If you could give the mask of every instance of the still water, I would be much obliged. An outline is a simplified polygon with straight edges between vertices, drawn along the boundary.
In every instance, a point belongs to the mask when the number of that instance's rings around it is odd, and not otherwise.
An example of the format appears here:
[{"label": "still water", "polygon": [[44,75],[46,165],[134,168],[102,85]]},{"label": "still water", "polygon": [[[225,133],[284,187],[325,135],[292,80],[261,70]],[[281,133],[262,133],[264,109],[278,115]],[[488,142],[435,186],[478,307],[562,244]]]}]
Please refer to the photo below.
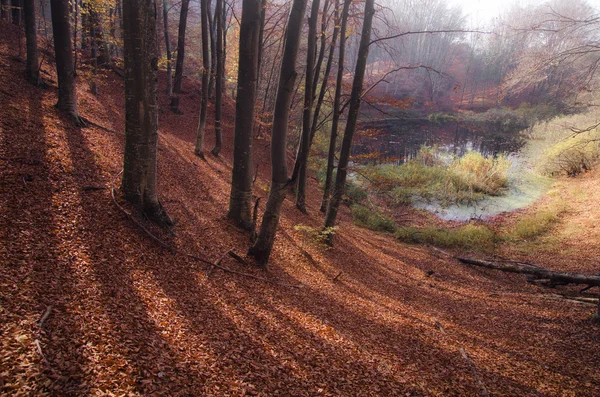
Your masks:
[{"label": "still water", "polygon": [[416,155],[422,146],[436,146],[441,150],[459,156],[469,151],[476,151],[486,155],[509,154],[512,164],[508,174],[509,188],[503,196],[489,196],[477,202],[444,207],[439,202],[423,201],[415,201],[413,205],[417,208],[426,210],[445,220],[467,221],[471,219],[487,219],[502,213],[512,211],[529,206],[539,199],[551,187],[551,180],[539,175],[534,171],[535,165],[530,162],[528,154],[531,144],[517,131],[499,131],[491,126],[472,126],[458,123],[436,124],[425,122],[409,122],[397,120],[382,120],[361,125],[362,129],[374,129],[380,132],[361,135],[353,147],[353,156],[359,157],[368,153],[378,153],[384,162],[393,162],[401,164]]}]

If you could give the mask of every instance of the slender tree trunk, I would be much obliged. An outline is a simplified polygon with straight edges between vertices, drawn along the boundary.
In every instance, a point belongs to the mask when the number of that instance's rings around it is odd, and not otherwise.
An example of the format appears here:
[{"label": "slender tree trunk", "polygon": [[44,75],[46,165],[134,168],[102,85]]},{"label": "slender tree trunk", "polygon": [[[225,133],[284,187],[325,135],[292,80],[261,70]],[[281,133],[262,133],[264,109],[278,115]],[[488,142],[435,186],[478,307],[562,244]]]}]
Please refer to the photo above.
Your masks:
[{"label": "slender tree trunk", "polygon": [[[89,34],[89,17],[87,12],[81,12],[81,47],[82,51],[88,50]],[[78,5],[84,10],[88,6],[81,1]]]},{"label": "slender tree trunk", "polygon": [[264,31],[266,14],[267,2],[266,0],[261,0],[261,22],[259,39],[258,62],[258,75],[259,81],[261,76],[262,62],[263,49],[264,45]]},{"label": "slender tree trunk", "polygon": [[22,1],[24,0],[12,0],[11,4],[12,6],[12,23],[19,26],[21,25],[22,19],[21,21],[22,15]]},{"label": "slender tree trunk", "polygon": [[332,122],[328,154],[325,183],[321,208],[322,213],[326,211],[329,201],[333,176],[333,171],[334,167],[338,125],[341,114],[340,104],[341,100],[345,56],[346,30],[349,8],[352,0],[345,0],[342,12],[342,17],[340,35],[340,42],[338,58],[338,67],[334,100]]},{"label": "slender tree trunk", "polygon": [[273,121],[271,150],[272,172],[272,182],[259,234],[255,244],[249,249],[249,254],[256,258],[257,262],[262,265],[266,265],[271,253],[283,203],[288,186],[288,182],[286,143],[291,100],[293,95],[297,73],[295,69],[304,13],[307,0],[294,0],[287,25],[285,44]]},{"label": "slender tree trunk", "polygon": [[182,0],[181,7],[178,36],[177,56],[173,89],[173,94],[170,105],[171,109],[174,113],[181,114],[179,107],[179,98],[182,84],[185,49],[185,41],[187,18],[190,0]]},{"label": "slender tree trunk", "polygon": [[296,198],[296,206],[301,212],[306,213],[306,206],[305,202],[306,190],[306,174],[309,146],[310,129],[312,122],[313,93],[315,57],[316,47],[316,36],[317,26],[320,4],[320,0],[312,0],[311,13],[308,23],[309,27],[307,42],[307,56],[305,77],[303,118],[302,127],[302,133],[296,163],[294,170],[297,174],[292,173],[292,180],[297,181]]},{"label": "slender tree trunk", "polygon": [[0,20],[2,21],[9,22],[10,17],[8,16],[10,15],[9,10],[9,0],[1,0],[0,5]]},{"label": "slender tree trunk", "polygon": [[158,68],[156,24],[156,12],[154,0],[125,0],[123,5],[124,33],[124,42],[126,117],[126,130],[124,164],[122,187],[124,197],[151,219],[164,226],[173,224],[158,199],[157,190],[157,164],[158,118],[157,74]]},{"label": "slender tree trunk", "polygon": [[[309,147],[312,145],[312,142],[316,133],[320,112],[327,89],[328,82],[333,60],[336,45],[337,37],[339,33],[339,1],[335,0],[334,21],[334,28],[331,40],[328,57],[318,98],[315,108],[311,129]],[[324,42],[322,42],[322,47],[323,49]],[[325,33],[323,33],[323,38],[325,37]]]},{"label": "slender tree trunk", "polygon": [[58,79],[58,100],[57,105],[58,109],[67,113],[72,117],[75,124],[82,125],[82,120],[79,118],[77,106],[77,99],[75,81],[75,74],[73,68],[73,54],[71,42],[71,37],[69,15],[69,4],[68,0],[51,0],[52,25],[54,34],[54,41],[56,64]]},{"label": "slender tree trunk", "polygon": [[215,112],[215,146],[211,152],[213,155],[218,156],[221,150],[222,144],[222,130],[221,126],[222,108],[223,82],[224,73],[223,54],[223,31],[222,8],[222,4],[223,0],[216,0],[215,16],[216,26],[216,34],[217,38],[216,47],[216,89]]},{"label": "slender tree trunk", "polygon": [[328,20],[327,15],[329,8],[330,0],[325,0],[322,12],[322,19],[320,37],[320,42],[319,53],[314,71],[313,86],[312,84],[313,90],[312,94],[313,96],[313,102],[316,98],[316,93],[322,65],[324,58],[326,46],[326,35],[328,24]]},{"label": "slender tree trunk", "polygon": [[252,150],[254,115],[257,86],[258,70],[259,33],[261,25],[261,0],[243,0],[242,7],[242,16],[240,28],[239,59],[245,61],[239,62],[237,84],[236,115],[235,120],[232,180],[228,217],[241,227],[247,230],[253,230],[252,212],[253,154]]},{"label": "slender tree trunk", "polygon": [[75,0],[73,3],[73,8],[74,12],[73,19],[73,43],[74,63],[73,67],[75,75],[77,75],[78,54],[77,47],[77,37],[79,18],[79,0]]},{"label": "slender tree trunk", "polygon": [[98,96],[98,91],[96,79],[98,66],[98,44],[96,27],[95,18],[90,16],[90,19],[92,22],[90,26],[91,48],[92,70],[92,81],[90,87],[91,91],[94,96]]},{"label": "slender tree trunk", "polygon": [[36,19],[35,0],[24,0],[24,10],[27,52],[26,69],[26,76],[28,81],[36,85],[39,83],[39,65],[38,60],[37,37]]},{"label": "slender tree trunk", "polygon": [[167,61],[167,74],[166,78],[167,80],[166,85],[167,97],[170,98],[173,92],[172,69],[172,57],[170,37],[169,33],[168,14],[168,7],[167,0],[163,0],[163,16],[164,30],[165,42]]},{"label": "slender tree trunk", "polygon": [[208,0],[201,0],[201,18],[202,28],[201,26],[203,64],[202,77],[202,90],[200,116],[197,132],[195,151],[195,154],[204,160],[204,140],[207,112],[207,107],[209,98],[208,85],[209,76],[211,72],[211,61],[209,52],[208,11]]},{"label": "slender tree trunk", "polygon": [[209,92],[209,98],[213,98],[216,78],[215,65],[217,64],[216,43],[216,17],[217,12],[215,7],[215,16],[212,15],[211,7],[211,0],[208,0],[209,3],[207,8],[210,43],[211,68],[211,72],[209,76],[208,90]]},{"label": "slender tree trunk", "polygon": [[[374,0],[365,0],[364,18],[361,37],[358,52],[349,107],[349,111],[336,175],[336,182],[334,187],[333,194],[326,213],[324,227],[326,229],[333,227],[335,224],[339,207],[346,182],[347,170],[352,144],[353,137],[356,127],[360,106],[365,72],[369,50],[373,16],[375,12],[374,7]],[[331,243],[332,234],[329,234],[329,242]]]}]

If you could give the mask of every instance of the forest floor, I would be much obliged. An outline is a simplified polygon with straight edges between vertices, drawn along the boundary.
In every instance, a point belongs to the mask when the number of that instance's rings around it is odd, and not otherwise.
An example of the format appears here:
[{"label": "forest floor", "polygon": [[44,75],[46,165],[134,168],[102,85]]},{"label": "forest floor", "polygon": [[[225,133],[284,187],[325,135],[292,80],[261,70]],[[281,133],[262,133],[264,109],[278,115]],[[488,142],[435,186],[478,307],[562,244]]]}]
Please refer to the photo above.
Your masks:
[{"label": "forest floor", "polygon": [[[52,64],[45,63],[43,76],[50,87],[43,89],[26,84],[15,33],[0,23],[0,394],[4,395],[285,396],[600,396],[600,326],[589,321],[595,307],[554,298],[556,291],[529,284],[521,276],[465,266],[426,247],[401,244],[392,237],[352,226],[347,208],[343,210],[333,249],[326,249],[298,225],[317,228],[322,224],[317,183],[312,179],[308,195],[308,216],[298,212],[291,201],[286,201],[268,271],[241,264],[223,253],[231,249],[244,257],[250,237],[225,219],[230,184],[234,103],[227,101],[223,155],[202,161],[192,154],[200,99],[198,86],[185,79],[181,116],[170,113],[161,87],[159,158],[159,193],[169,214],[176,219],[175,236],[151,229],[171,247],[214,260],[223,259],[220,265],[261,278],[257,279],[215,269],[161,247],[144,233],[113,203],[110,189],[122,167],[124,135],[93,127],[77,129],[55,111],[57,88]],[[598,201],[584,201],[579,212],[573,211],[582,230],[589,222],[595,232],[584,239],[574,229],[570,243],[541,257],[530,251],[535,261],[597,273]],[[108,71],[99,81],[99,97],[92,96],[84,77],[77,79],[81,115],[115,131],[124,131],[124,99],[122,79]],[[269,176],[269,141],[255,140],[255,159],[259,166],[256,194],[266,198]],[[597,182],[585,179],[594,194],[599,195]],[[210,127],[206,147],[213,147]]]}]

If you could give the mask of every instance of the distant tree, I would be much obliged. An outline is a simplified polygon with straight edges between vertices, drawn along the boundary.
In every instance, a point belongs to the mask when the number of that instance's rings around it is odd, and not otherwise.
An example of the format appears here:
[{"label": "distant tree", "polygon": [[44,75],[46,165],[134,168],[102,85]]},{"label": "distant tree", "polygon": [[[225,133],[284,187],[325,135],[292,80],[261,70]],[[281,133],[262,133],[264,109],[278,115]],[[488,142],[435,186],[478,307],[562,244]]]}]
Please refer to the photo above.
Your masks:
[{"label": "distant tree", "polygon": [[221,125],[222,109],[222,103],[224,76],[223,39],[223,29],[222,6],[223,0],[216,0],[215,16],[216,32],[216,42],[215,46],[216,58],[216,71],[215,75],[216,85],[215,112],[215,145],[211,152],[213,155],[218,156],[221,150],[222,144],[222,129]]},{"label": "distant tree", "polygon": [[345,56],[346,36],[346,32],[349,10],[352,0],[345,0],[341,16],[341,21],[340,40],[338,58],[338,67],[335,90],[330,138],[326,170],[326,176],[322,201],[321,207],[320,211],[325,212],[328,206],[331,192],[331,188],[333,181],[333,175],[338,127],[341,114],[341,93],[342,95]]},{"label": "distant tree", "polygon": [[363,85],[370,44],[373,17],[375,12],[374,7],[374,0],[365,0],[364,18],[352,88],[350,99],[348,118],[346,124],[338,165],[333,193],[326,213],[324,227],[326,229],[332,228],[335,224],[339,207],[345,186],[349,160],[352,144],[353,136],[356,129],[356,125],[360,108]]},{"label": "distant tree", "polygon": [[158,108],[157,75],[158,67],[155,0],[123,0],[123,7],[125,88],[126,110],[126,131],[122,190],[125,198],[152,220],[163,226],[172,225],[172,221],[162,207],[157,194],[157,178]]},{"label": "distant tree", "polygon": [[173,70],[172,54],[170,38],[169,30],[168,15],[168,7],[167,0],[163,0],[163,16],[164,32],[165,42],[167,61],[166,89],[167,97],[171,97],[173,93],[173,75],[172,68]]},{"label": "distant tree", "polygon": [[239,59],[244,61],[239,62],[237,80],[237,89],[232,180],[228,216],[233,221],[246,230],[253,230],[252,214],[253,154],[252,150],[254,115],[257,89],[259,40],[261,24],[261,0],[243,0],[239,40]]},{"label": "distant tree", "polygon": [[51,5],[52,25],[54,36],[54,44],[57,74],[58,76],[58,101],[57,105],[58,109],[65,112],[70,115],[76,125],[80,126],[84,124],[78,113],[73,56],[70,27],[69,14],[69,0],[51,0]]},{"label": "distant tree", "polygon": [[305,202],[306,190],[306,172],[308,157],[310,146],[310,130],[312,123],[312,118],[314,95],[313,84],[314,86],[314,76],[316,44],[316,35],[320,4],[320,0],[312,0],[311,13],[308,23],[309,28],[307,42],[307,56],[305,77],[303,118],[301,138],[292,180],[297,180],[296,199],[296,206],[301,212],[306,213],[306,206]]},{"label": "distant tree", "polygon": [[25,21],[26,43],[27,50],[26,71],[26,76],[29,82],[35,84],[39,84],[39,68],[38,59],[37,36],[36,19],[35,0],[24,0],[24,13]]},{"label": "distant tree", "polygon": [[0,20],[7,22],[9,22],[10,18],[9,7],[9,0],[1,0],[0,3]]},{"label": "distant tree", "polygon": [[209,49],[210,42],[208,20],[208,0],[201,0],[201,30],[202,52],[203,61],[202,76],[202,88],[200,112],[199,124],[198,124],[195,150],[195,154],[204,160],[204,139],[206,123],[208,100],[209,102],[209,78],[211,71],[211,61]]},{"label": "distant tree", "polygon": [[187,17],[189,6],[189,0],[182,0],[179,24],[178,37],[177,56],[173,90],[173,96],[170,105],[172,111],[176,113],[181,113],[179,106],[179,97],[181,90],[185,52],[185,37],[186,33]]},{"label": "distant tree", "polygon": [[22,21],[22,4],[23,0],[12,0],[11,4],[12,8],[12,23],[20,26]]},{"label": "distant tree", "polygon": [[280,76],[274,113],[271,140],[271,154],[272,178],[270,190],[258,237],[254,245],[250,248],[249,253],[262,265],[266,265],[271,253],[283,203],[289,186],[287,166],[287,147],[286,143],[290,109],[297,73],[295,69],[298,50],[302,28],[303,17],[305,12],[306,0],[294,0],[287,24],[284,53],[282,58]]},{"label": "distant tree", "polygon": [[208,86],[209,94],[209,98],[212,99],[215,87],[216,67],[217,62],[216,47],[216,4],[215,7],[215,15],[213,15],[212,10],[212,4],[211,0],[209,0],[207,9],[208,15],[208,20],[210,43],[211,67],[211,72],[209,76],[209,82]]}]

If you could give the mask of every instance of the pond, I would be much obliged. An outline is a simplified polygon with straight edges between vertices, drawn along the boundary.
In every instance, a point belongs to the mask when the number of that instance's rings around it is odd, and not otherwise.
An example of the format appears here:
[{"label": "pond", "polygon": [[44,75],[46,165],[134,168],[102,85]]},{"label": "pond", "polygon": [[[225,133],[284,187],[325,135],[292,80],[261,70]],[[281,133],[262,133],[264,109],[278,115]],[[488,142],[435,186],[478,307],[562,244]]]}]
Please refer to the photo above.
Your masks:
[{"label": "pond", "polygon": [[359,134],[353,146],[352,154],[354,157],[370,153],[379,153],[381,158],[394,159],[403,162],[415,156],[422,146],[435,146],[444,151],[460,156],[470,150],[476,151],[486,155],[496,155],[500,153],[516,153],[524,146],[525,142],[518,130],[502,131],[489,125],[475,125],[455,122],[443,124],[433,123],[421,120],[415,121],[395,119],[384,119],[360,124],[360,130],[365,131],[370,131],[365,134]]},{"label": "pond", "polygon": [[551,180],[537,174],[528,156],[532,143],[524,139],[519,131],[500,131],[492,126],[475,126],[457,123],[437,124],[422,121],[381,120],[362,124],[360,128],[371,131],[359,137],[353,148],[353,156],[360,159],[362,157],[369,158],[368,153],[375,153],[386,162],[392,162],[401,164],[415,156],[423,145],[436,146],[441,150],[459,156],[469,151],[476,151],[486,155],[510,154],[512,164],[508,174],[509,188],[503,196],[489,196],[475,203],[453,205],[445,207],[438,202],[416,201],[413,205],[417,208],[426,210],[445,220],[466,221],[473,219],[487,219],[502,213],[512,211],[529,206],[539,199],[551,187]]}]

